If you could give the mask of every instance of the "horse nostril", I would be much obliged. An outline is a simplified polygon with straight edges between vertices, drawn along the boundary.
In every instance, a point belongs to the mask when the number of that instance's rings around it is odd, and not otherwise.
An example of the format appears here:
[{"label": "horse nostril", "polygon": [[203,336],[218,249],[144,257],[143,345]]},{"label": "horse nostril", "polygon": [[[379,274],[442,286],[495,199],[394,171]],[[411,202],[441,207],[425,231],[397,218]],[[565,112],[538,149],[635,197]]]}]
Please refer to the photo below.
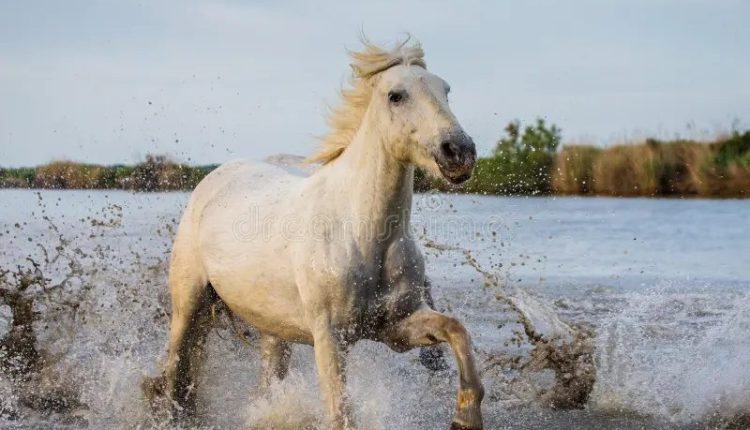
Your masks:
[{"label": "horse nostril", "polygon": [[450,159],[454,159],[458,157],[460,152],[459,146],[450,141],[443,141],[440,146],[442,152],[445,157]]}]

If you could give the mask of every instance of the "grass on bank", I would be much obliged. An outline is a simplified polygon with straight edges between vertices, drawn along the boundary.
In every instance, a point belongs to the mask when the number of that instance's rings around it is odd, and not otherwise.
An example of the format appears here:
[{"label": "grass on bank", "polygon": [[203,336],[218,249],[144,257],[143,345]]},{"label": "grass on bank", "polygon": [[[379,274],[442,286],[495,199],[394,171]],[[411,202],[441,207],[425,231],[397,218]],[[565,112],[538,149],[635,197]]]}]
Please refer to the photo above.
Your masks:
[{"label": "grass on bank", "polygon": [[617,145],[602,149],[584,145],[568,145],[556,154],[551,177],[551,188],[555,194],[584,194],[618,196],[690,196],[745,197],[750,196],[750,130],[742,133],[736,131],[709,144],[686,140],[664,141],[650,139],[638,144]]}]

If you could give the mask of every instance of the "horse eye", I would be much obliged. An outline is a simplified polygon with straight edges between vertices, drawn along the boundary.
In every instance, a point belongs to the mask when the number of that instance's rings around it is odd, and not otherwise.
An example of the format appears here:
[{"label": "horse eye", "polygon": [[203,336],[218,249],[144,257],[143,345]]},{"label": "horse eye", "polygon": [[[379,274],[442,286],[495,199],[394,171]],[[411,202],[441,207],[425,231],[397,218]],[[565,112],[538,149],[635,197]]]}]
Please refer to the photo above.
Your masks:
[{"label": "horse eye", "polygon": [[391,103],[398,103],[402,101],[405,97],[405,93],[400,91],[390,91],[388,94],[388,98]]}]

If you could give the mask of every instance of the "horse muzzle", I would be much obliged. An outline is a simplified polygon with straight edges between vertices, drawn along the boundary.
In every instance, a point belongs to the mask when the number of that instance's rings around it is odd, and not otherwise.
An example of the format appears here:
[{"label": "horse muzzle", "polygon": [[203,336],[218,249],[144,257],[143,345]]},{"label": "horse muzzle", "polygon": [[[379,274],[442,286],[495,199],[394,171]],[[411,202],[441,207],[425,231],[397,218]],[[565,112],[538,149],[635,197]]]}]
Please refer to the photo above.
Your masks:
[{"label": "horse muzzle", "polygon": [[461,184],[470,178],[476,162],[476,149],[473,140],[462,132],[460,135],[453,135],[442,141],[433,155],[442,175],[450,182],[454,184]]}]

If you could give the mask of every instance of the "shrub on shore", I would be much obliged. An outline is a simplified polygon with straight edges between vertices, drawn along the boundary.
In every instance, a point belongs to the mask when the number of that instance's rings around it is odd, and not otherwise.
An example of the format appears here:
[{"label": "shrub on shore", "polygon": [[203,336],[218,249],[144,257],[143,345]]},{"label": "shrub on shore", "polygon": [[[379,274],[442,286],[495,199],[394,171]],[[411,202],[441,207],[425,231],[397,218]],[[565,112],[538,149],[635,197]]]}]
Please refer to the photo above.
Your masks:
[{"label": "shrub on shore", "polygon": [[707,172],[707,185],[703,190],[705,195],[737,195],[750,196],[750,130],[743,133],[735,131],[729,136],[716,142],[711,145],[714,152],[712,169]]},{"label": "shrub on shore", "polygon": [[33,185],[38,188],[57,189],[89,189],[98,188],[99,185],[98,180],[104,168],[100,166],[86,164],[82,164],[69,161],[55,161],[37,168],[33,180]]},{"label": "shrub on shore", "polygon": [[0,168],[0,188],[30,188],[33,184],[35,173],[35,168],[23,168]]},{"label": "shrub on shore", "polygon": [[194,188],[207,172],[203,172],[200,167],[192,167],[185,165],[176,163],[170,160],[165,156],[148,155],[144,161],[135,166],[129,174],[118,179],[119,184],[121,188],[139,191],[165,191],[186,190]]},{"label": "shrub on shore", "polygon": [[514,121],[508,124],[505,129],[506,134],[497,143],[492,156],[488,158],[478,160],[474,173],[464,187],[467,192],[494,194],[523,195],[546,194],[551,191],[550,173],[555,155],[561,140],[561,133],[559,128],[553,124],[548,126],[543,119],[539,118],[533,125],[524,126],[518,121]]},{"label": "shrub on shore", "polygon": [[563,146],[554,159],[551,180],[551,188],[557,194],[569,195],[578,194],[586,194],[592,192],[593,178],[593,159],[598,156],[602,149],[589,145],[570,145],[568,146]]},{"label": "shrub on shore", "polygon": [[594,159],[592,168],[593,176],[593,189],[596,194],[622,196],[655,195],[658,189],[656,151],[650,145],[618,145],[607,149],[604,153]]}]

